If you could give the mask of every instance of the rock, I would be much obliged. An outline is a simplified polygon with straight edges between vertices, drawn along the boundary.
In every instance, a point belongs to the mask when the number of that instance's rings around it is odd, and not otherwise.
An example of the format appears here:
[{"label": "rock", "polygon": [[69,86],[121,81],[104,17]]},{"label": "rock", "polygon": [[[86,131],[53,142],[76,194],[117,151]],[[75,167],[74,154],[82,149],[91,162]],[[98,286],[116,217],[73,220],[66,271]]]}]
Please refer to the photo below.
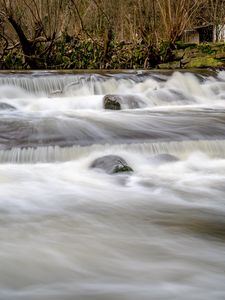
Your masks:
[{"label": "rock", "polygon": [[181,61],[179,60],[183,59],[185,51],[182,49],[177,50],[173,51],[174,59],[176,61]]},{"label": "rock", "polygon": [[180,63],[180,61],[171,61],[173,62],[163,63],[158,65],[158,68],[161,69],[179,69],[181,68]]},{"label": "rock", "polygon": [[119,96],[110,95],[106,95],[105,97],[104,95],[103,101],[105,110],[106,109],[115,110],[119,110],[121,109],[120,98]]},{"label": "rock", "polygon": [[96,159],[91,165],[90,167],[92,168],[96,168],[101,169],[107,173],[110,174],[120,173],[127,172],[133,172],[133,170],[127,163],[124,159],[119,156],[113,155],[107,155]]},{"label": "rock", "polygon": [[225,53],[219,53],[215,55],[215,57],[218,61],[219,60],[225,61]]},{"label": "rock", "polygon": [[139,95],[105,95],[103,99],[104,107],[106,109],[114,110],[127,109],[134,109],[139,108],[146,107],[146,103],[143,101]]},{"label": "rock", "polygon": [[181,67],[183,67],[187,64],[190,63],[191,59],[190,57],[185,57],[180,61]]},{"label": "rock", "polygon": [[220,61],[211,56],[206,56],[204,57],[199,57],[191,59],[189,63],[185,64],[185,68],[201,68],[216,67],[220,67],[224,65],[223,62]]},{"label": "rock", "polygon": [[2,102],[0,102],[0,110],[15,110],[17,109],[13,106],[9,104]]},{"label": "rock", "polygon": [[62,90],[54,90],[56,91],[52,91],[49,96],[50,97],[61,96],[63,92]]}]

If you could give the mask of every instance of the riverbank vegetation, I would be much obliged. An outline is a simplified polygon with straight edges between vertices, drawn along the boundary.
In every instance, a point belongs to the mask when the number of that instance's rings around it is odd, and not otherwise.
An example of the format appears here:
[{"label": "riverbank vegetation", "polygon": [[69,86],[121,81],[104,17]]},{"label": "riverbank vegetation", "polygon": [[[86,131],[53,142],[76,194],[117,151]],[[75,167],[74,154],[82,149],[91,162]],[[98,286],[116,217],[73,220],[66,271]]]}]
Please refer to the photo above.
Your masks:
[{"label": "riverbank vegetation", "polygon": [[[224,66],[225,57],[224,50],[224,44],[208,45],[187,44],[180,42],[186,29],[205,24],[210,24],[218,28],[224,22],[225,12],[225,0],[125,0],[121,1],[107,0],[16,0],[12,1],[0,0],[0,69],[123,69],[146,68],[183,68],[213,66]],[[216,41],[221,35],[216,31]]]}]

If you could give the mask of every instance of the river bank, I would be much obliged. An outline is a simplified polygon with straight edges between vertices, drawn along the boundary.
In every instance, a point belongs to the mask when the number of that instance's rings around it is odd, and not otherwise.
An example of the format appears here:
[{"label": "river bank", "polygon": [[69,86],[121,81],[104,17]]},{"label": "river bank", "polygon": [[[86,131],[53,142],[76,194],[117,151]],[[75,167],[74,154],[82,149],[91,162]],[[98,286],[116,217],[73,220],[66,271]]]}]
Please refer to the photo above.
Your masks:
[{"label": "river bank", "polygon": [[[33,59],[38,67],[38,69],[76,70],[89,69],[87,70],[122,69],[173,69],[218,68],[223,69],[225,66],[225,43],[198,44],[177,42],[172,51],[165,42],[158,47],[147,46],[141,43],[117,42],[113,41],[108,44],[101,43],[94,40],[83,40],[75,39],[68,42],[64,41],[57,42],[54,47],[50,56],[47,57],[38,53]],[[30,68],[26,63],[23,53],[18,47],[5,52],[0,61],[0,70],[29,70]]]},{"label": "river bank", "polygon": [[158,65],[158,69],[182,69],[205,68],[225,68],[225,44],[221,43],[213,44],[214,43],[206,44],[191,44],[177,43],[177,49],[173,50],[169,61]]}]

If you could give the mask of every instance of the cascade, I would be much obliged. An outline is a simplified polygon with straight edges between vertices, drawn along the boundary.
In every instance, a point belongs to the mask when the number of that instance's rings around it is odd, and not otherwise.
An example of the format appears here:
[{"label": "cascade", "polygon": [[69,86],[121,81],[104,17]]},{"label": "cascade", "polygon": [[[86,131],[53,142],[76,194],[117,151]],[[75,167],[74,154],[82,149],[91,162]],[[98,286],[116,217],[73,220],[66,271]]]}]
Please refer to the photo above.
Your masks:
[{"label": "cascade", "polygon": [[[225,299],[225,261],[224,257],[225,231],[225,72],[218,72],[213,76],[202,73],[141,71],[92,73],[38,72],[0,72],[0,300],[75,300],[120,300],[181,299],[216,300]],[[129,172],[111,174],[106,168],[92,168],[93,162],[102,161],[106,166],[110,157],[127,164]],[[103,98],[112,95],[111,99],[121,99],[121,110],[104,109]]]}]

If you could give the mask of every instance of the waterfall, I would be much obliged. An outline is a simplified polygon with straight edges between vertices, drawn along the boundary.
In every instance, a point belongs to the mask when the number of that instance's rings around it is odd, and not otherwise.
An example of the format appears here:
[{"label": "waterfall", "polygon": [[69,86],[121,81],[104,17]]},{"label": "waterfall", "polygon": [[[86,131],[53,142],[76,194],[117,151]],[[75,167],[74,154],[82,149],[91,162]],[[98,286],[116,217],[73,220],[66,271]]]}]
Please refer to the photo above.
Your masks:
[{"label": "waterfall", "polygon": [[201,140],[199,141],[192,141],[170,142],[152,143],[130,144],[108,145],[110,144],[102,145],[94,145],[86,147],[79,146],[65,147],[56,146],[20,148],[13,148],[9,150],[0,150],[0,163],[39,163],[60,162],[74,160],[87,156],[94,152],[102,153],[102,155],[108,154],[112,154],[126,151],[145,155],[168,154],[174,155],[183,158],[187,157],[189,153],[200,151],[212,157],[216,157],[225,158],[225,140]]}]

